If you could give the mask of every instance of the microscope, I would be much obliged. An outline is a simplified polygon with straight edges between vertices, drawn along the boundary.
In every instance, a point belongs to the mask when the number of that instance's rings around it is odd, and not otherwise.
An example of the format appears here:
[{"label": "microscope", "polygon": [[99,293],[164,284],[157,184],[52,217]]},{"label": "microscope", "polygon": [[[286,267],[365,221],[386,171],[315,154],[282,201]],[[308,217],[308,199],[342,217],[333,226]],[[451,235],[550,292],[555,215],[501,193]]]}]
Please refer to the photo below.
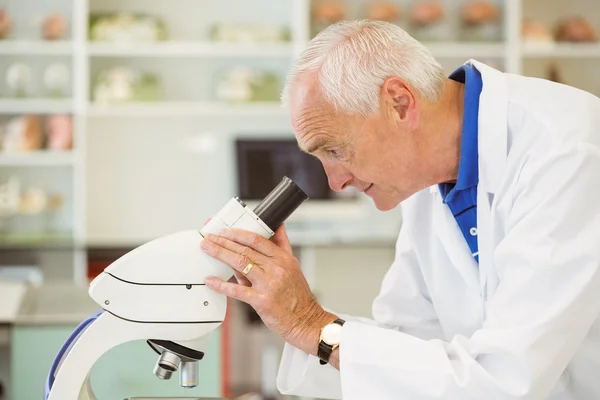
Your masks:
[{"label": "microscope", "polygon": [[290,179],[284,176],[281,182],[251,211],[239,197],[231,198],[216,215],[200,230],[187,230],[167,235],[141,245],[116,260],[90,283],[89,295],[101,308],[78,325],[60,349],[50,369],[44,388],[44,400],[95,400],[89,377],[93,364],[107,351],[123,343],[135,340],[145,340],[158,357],[154,370],[155,377],[168,381],[178,370],[180,386],[191,389],[199,384],[198,362],[204,357],[204,350],[211,333],[221,325],[226,315],[227,297],[207,287],[203,282],[206,276],[215,276],[227,281],[234,275],[231,267],[205,254],[199,245],[207,233],[216,233],[227,227],[243,229],[257,233],[266,238],[271,238],[275,231],[309,196]]}]

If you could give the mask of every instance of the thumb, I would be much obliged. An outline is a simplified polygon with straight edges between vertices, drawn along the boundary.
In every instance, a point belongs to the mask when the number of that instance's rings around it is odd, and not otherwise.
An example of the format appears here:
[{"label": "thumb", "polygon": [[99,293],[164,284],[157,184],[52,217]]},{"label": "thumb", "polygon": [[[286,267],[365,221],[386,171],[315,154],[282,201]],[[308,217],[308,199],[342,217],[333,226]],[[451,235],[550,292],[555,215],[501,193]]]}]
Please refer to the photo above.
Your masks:
[{"label": "thumb", "polygon": [[285,224],[281,224],[276,230],[273,237],[272,236],[272,241],[278,246],[290,254],[292,254],[292,247],[286,232]]}]

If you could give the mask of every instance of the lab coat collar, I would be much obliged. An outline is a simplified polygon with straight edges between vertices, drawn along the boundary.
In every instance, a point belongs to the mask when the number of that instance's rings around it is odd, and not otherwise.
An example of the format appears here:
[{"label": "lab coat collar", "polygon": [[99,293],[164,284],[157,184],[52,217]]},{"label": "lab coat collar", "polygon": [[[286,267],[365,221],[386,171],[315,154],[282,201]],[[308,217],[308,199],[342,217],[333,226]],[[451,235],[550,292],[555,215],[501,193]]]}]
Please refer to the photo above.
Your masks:
[{"label": "lab coat collar", "polygon": [[[507,149],[507,132],[508,94],[505,79],[502,72],[471,58],[466,63],[476,68],[482,74],[483,86],[480,98],[478,125],[479,171],[479,185],[482,190],[488,193],[494,194],[499,186],[506,163]],[[438,185],[433,185],[429,188],[431,193],[439,193]]]},{"label": "lab coat collar", "polygon": [[502,72],[475,60],[470,60],[466,63],[473,65],[481,73],[483,81],[483,88],[480,97],[480,104],[478,125],[479,135],[479,184],[482,190],[494,194],[500,184],[506,163],[507,151],[507,135],[508,93],[505,78]]}]

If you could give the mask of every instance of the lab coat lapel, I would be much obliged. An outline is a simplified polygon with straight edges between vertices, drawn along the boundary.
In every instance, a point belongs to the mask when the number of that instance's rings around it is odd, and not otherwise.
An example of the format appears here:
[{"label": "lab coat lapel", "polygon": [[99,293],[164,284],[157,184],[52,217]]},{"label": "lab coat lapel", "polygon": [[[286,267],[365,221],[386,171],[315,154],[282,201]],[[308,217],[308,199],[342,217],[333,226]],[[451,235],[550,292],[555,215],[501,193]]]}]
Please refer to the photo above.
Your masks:
[{"label": "lab coat lapel", "polygon": [[440,205],[435,208],[437,225],[435,230],[453,265],[459,272],[469,287],[485,295],[489,272],[493,272],[492,255],[493,251],[492,242],[492,218],[494,194],[499,184],[506,164],[507,144],[507,102],[508,96],[504,77],[501,72],[475,60],[470,60],[466,63],[473,65],[482,74],[483,82],[483,88],[480,98],[480,103],[478,123],[479,169],[478,202],[477,212],[479,260],[479,265],[475,261],[449,208],[443,204],[439,190],[436,185],[431,187],[432,195],[436,196],[435,202]]},{"label": "lab coat lapel", "polygon": [[489,274],[493,272],[492,255],[493,251],[490,231],[491,227],[491,212],[493,200],[493,194],[486,191],[478,186],[477,215],[478,237],[479,261],[479,283],[480,291],[485,301],[488,295],[486,286],[488,282]]},{"label": "lab coat lapel", "polygon": [[459,272],[470,289],[479,291],[479,284],[477,264],[473,258],[471,252],[453,215],[448,206],[443,203],[441,195],[436,185],[431,190],[436,204],[435,208],[435,220],[436,224],[435,229],[436,233],[452,264]]},{"label": "lab coat lapel", "polygon": [[507,160],[507,131],[508,97],[506,82],[503,73],[473,59],[468,62],[472,65],[482,74],[483,84],[479,107],[478,124],[479,178],[479,185],[485,192],[495,194],[503,175]]},{"label": "lab coat lapel", "polygon": [[474,60],[469,61],[482,75],[483,87],[480,99],[478,122],[479,178],[477,208],[478,241],[479,255],[479,283],[481,292],[486,300],[489,294],[487,288],[497,286],[497,280],[493,263],[493,227],[494,196],[500,184],[506,165],[508,138],[507,128],[508,104],[508,96],[505,78],[501,72]]}]

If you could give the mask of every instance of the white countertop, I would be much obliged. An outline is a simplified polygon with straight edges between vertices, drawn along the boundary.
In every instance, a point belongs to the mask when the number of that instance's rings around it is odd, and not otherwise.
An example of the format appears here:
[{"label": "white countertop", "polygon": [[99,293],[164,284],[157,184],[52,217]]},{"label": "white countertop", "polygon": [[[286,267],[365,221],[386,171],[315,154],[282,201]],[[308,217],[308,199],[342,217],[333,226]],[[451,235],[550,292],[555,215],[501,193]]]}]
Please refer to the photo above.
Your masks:
[{"label": "white countertop", "polygon": [[26,285],[20,282],[2,279],[0,282],[0,324],[12,324],[15,320],[19,311],[23,297],[26,292]]},{"label": "white countertop", "polygon": [[91,314],[101,308],[90,297],[88,293],[88,287],[79,287],[70,282],[47,282],[38,287],[29,287],[23,299],[19,312],[14,321],[15,325],[77,325]]}]

